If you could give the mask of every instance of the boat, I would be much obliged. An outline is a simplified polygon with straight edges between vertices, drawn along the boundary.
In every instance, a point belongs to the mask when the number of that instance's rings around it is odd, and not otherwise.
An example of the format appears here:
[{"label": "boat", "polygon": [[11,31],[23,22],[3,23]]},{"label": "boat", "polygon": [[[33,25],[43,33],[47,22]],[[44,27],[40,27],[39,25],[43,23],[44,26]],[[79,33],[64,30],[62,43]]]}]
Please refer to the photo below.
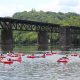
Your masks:
[{"label": "boat", "polygon": [[32,55],[28,55],[27,58],[34,58],[36,57]]},{"label": "boat", "polygon": [[41,54],[43,55],[28,55],[27,58],[45,58],[45,54]]},{"label": "boat", "polygon": [[57,54],[57,52],[52,52],[52,54]]},{"label": "boat", "polygon": [[66,57],[63,57],[59,59],[58,58],[57,62],[66,62],[66,63],[70,60]]},{"label": "boat", "polygon": [[46,56],[50,56],[54,54],[51,53],[46,53]]},{"label": "boat", "polygon": [[0,61],[5,64],[9,64],[9,65],[13,63],[13,61],[4,60]]},{"label": "boat", "polygon": [[77,53],[73,53],[73,54],[70,55],[72,56],[78,56],[78,54]]}]

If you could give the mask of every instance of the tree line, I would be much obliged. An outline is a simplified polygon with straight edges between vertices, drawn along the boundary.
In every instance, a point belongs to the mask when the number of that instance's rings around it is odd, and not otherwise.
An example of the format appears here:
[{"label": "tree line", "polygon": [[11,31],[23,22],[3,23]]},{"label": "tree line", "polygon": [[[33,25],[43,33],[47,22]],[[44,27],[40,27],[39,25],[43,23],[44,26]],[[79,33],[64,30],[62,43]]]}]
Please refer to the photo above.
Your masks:
[{"label": "tree line", "polygon": [[[26,20],[35,21],[44,22],[48,23],[59,24],[63,26],[80,26],[80,14],[75,13],[71,12],[66,13],[58,12],[59,13],[54,12],[46,11],[48,12],[41,11],[37,11],[34,9],[30,10],[32,11],[26,12],[28,11],[19,12],[15,13],[12,17],[12,18],[17,19]],[[13,33],[15,43],[26,44],[32,44],[37,42],[37,33],[35,32],[26,32],[18,31],[14,31],[14,35]],[[52,38],[54,42],[57,42],[59,38],[59,37],[57,33],[53,33],[53,37]]]}]

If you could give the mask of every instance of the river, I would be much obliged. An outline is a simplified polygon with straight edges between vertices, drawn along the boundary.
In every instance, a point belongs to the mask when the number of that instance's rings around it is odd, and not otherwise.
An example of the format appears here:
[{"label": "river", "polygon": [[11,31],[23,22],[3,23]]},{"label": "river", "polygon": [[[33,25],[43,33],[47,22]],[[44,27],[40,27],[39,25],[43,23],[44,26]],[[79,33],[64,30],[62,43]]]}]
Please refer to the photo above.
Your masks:
[{"label": "river", "polygon": [[77,57],[70,57],[70,62],[66,63],[67,64],[61,63],[57,63],[57,62],[56,60],[60,57],[65,55],[52,55],[54,56],[49,56],[45,58],[30,59],[26,59],[26,56],[22,57],[23,61],[21,63],[17,62],[12,63],[14,64],[8,65],[0,63],[0,80],[80,80],[80,59]]}]

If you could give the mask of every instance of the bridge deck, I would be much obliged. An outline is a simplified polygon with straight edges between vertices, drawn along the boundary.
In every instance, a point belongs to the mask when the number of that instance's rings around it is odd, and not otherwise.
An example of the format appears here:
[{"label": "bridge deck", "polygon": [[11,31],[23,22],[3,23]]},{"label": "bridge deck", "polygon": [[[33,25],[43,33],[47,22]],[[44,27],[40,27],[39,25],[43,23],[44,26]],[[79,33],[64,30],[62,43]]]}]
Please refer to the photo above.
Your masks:
[{"label": "bridge deck", "polygon": [[[39,22],[26,20],[22,20],[10,18],[4,17],[0,17],[0,26],[1,24],[0,28],[2,29],[6,28],[7,29],[17,30],[24,31],[43,31],[52,32],[50,31],[55,32],[60,32],[60,29],[64,27],[64,26],[59,26],[61,25],[59,24],[55,24],[49,23]],[[65,28],[69,28],[72,32],[77,32],[75,33],[80,32],[80,27],[78,26],[65,26],[65,27]]]}]

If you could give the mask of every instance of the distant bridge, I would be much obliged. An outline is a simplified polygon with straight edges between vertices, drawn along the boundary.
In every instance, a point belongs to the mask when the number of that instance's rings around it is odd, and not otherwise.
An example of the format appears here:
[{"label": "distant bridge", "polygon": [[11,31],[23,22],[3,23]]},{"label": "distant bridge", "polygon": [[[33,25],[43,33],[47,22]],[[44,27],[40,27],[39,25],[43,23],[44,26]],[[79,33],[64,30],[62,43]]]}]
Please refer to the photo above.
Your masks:
[{"label": "distant bridge", "polygon": [[[0,17],[0,22],[1,36],[1,42],[0,40],[1,46],[1,50],[4,51],[12,51],[13,49],[13,39],[12,32],[13,30],[26,31],[33,31],[38,32],[38,41],[39,47],[38,45],[38,50],[47,50],[48,48],[48,39],[47,34],[48,32],[53,33],[53,32],[55,33],[59,33],[60,35],[60,41],[59,41],[62,48],[60,49],[63,50],[67,50],[72,47],[71,44],[71,34],[80,34],[80,27],[76,26],[62,26],[58,24],[54,24],[41,22],[32,21],[24,20],[15,19],[3,17]],[[45,37],[45,41],[44,39]]]},{"label": "distant bridge", "polygon": [[51,32],[51,31],[55,32],[59,32],[59,28],[60,26],[61,25],[48,23],[38,22],[25,20],[14,19],[10,18],[4,18],[0,17],[0,23],[1,27],[0,28],[2,29],[6,28],[7,29],[17,30],[24,31],[46,31]]}]

